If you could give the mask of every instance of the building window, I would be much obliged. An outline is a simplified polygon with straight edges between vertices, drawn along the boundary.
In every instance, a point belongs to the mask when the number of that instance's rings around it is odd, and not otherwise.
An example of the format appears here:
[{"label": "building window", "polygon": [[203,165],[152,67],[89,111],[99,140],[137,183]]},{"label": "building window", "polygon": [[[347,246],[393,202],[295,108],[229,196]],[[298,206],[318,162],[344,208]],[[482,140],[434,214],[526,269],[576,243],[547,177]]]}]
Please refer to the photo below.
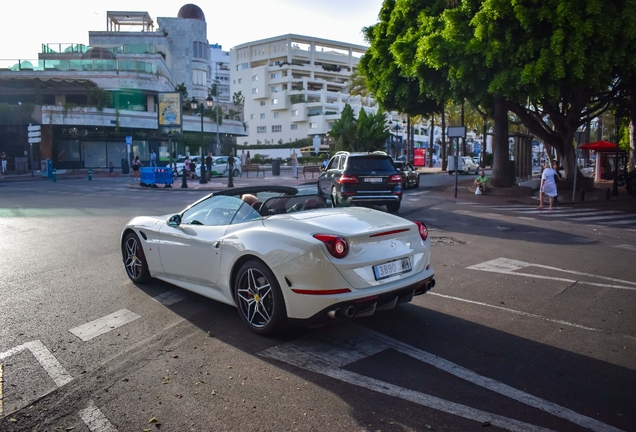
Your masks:
[{"label": "building window", "polygon": [[270,86],[270,92],[274,93],[282,91],[281,90],[281,86]]},{"label": "building window", "polygon": [[265,113],[261,113],[260,115],[260,119],[265,119]]},{"label": "building window", "polygon": [[272,125],[272,130],[273,134],[275,132],[282,132],[282,125]]},{"label": "building window", "polygon": [[239,84],[243,83],[242,82],[242,78],[239,78],[238,81]]},{"label": "building window", "polygon": [[250,119],[254,119],[255,118],[255,114],[250,114]]},{"label": "building window", "polygon": [[265,101],[260,101],[260,106],[265,106]]},{"label": "building window", "polygon": [[297,130],[297,126],[299,125],[295,124],[291,124],[291,130]]},{"label": "building window", "polygon": [[208,85],[207,84],[207,71],[204,70],[194,69],[192,71],[192,79],[193,85],[204,86]]},{"label": "building window", "polygon": [[237,71],[239,71],[244,70],[248,68],[248,63],[242,63],[237,65]]},{"label": "building window", "polygon": [[258,94],[258,88],[253,88],[252,90],[252,94]]},{"label": "building window", "polygon": [[294,110],[292,110],[291,113],[292,116],[298,116],[298,110],[296,109]]},{"label": "building window", "polygon": [[281,74],[277,72],[278,73],[272,73],[270,76],[271,79],[277,79],[281,77]]},{"label": "building window", "polygon": [[266,133],[266,126],[258,126],[257,129],[257,133]]},{"label": "building window", "polygon": [[253,74],[252,79],[253,82],[258,81],[258,75],[254,75]]},{"label": "building window", "polygon": [[279,112],[274,112],[274,118],[278,118],[279,116]]},{"label": "building window", "polygon": [[315,122],[310,122],[309,124],[309,128],[312,129],[317,129],[317,123]]},{"label": "building window", "polygon": [[193,57],[196,58],[208,59],[208,46],[206,43],[202,42],[193,41]]},{"label": "building window", "polygon": [[273,105],[277,105],[278,104],[278,100],[279,99],[275,98],[271,100],[271,104]]}]

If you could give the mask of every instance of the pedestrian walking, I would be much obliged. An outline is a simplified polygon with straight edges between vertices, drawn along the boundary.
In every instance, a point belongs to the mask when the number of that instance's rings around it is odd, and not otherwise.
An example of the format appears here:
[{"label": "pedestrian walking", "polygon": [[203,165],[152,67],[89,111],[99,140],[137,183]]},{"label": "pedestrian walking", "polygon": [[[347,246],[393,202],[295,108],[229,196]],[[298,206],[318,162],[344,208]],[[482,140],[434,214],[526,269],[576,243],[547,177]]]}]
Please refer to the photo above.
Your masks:
[{"label": "pedestrian walking", "polygon": [[140,179],[140,167],[143,165],[139,159],[139,156],[135,156],[135,158],[132,164],[133,172],[133,179]]},{"label": "pedestrian walking", "polygon": [[240,158],[241,163],[243,166],[246,162],[247,158],[247,153],[246,155],[245,150],[242,150],[242,152]]},{"label": "pedestrian walking", "polygon": [[109,177],[114,177],[114,165],[112,161],[110,161],[109,164]]},{"label": "pedestrian walking", "polygon": [[0,179],[2,176],[6,174],[7,158],[7,157],[4,151],[1,153],[0,154]]},{"label": "pedestrian walking", "polygon": [[294,148],[291,156],[292,170],[292,177],[298,179],[298,158]]},{"label": "pedestrian walking", "polygon": [[210,152],[208,152],[206,158],[205,157],[206,170],[206,174],[207,180],[210,180],[211,178],[212,164],[212,157]]},{"label": "pedestrian walking", "polygon": [[251,164],[251,160],[250,151],[248,150],[246,155],[246,159],[245,164]]},{"label": "pedestrian walking", "polygon": [[558,165],[555,161],[552,168],[549,167],[543,170],[540,189],[540,204],[537,208],[541,211],[543,209],[544,199],[544,193],[549,197],[549,210],[552,210],[554,200],[557,195],[557,188],[556,183],[559,177],[559,175],[556,170]]},{"label": "pedestrian walking", "polygon": [[154,150],[151,150],[150,157],[150,167],[157,167],[157,161],[156,163],[157,156]]},{"label": "pedestrian walking", "polygon": [[185,175],[188,180],[191,176],[191,164],[190,157],[188,156],[186,156],[184,163]]}]

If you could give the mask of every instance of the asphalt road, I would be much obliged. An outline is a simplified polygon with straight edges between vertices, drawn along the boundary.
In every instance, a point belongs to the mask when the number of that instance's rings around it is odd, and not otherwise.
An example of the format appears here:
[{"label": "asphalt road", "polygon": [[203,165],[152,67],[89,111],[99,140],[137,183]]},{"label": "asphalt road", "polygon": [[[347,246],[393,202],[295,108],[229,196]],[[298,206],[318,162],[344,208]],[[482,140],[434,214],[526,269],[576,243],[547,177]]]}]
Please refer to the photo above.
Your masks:
[{"label": "asphalt road", "polygon": [[[244,328],[235,309],[160,282],[137,287],[128,280],[121,261],[119,235],[124,224],[136,214],[173,214],[206,193],[202,192],[128,189],[126,179],[96,179],[88,184],[85,180],[0,184],[0,431],[62,430],[85,431],[226,431],[331,430],[407,431],[530,430],[636,430],[636,319],[636,270],[636,226],[628,209],[608,210],[607,219],[576,221],[563,214],[532,213],[531,207],[513,202],[483,205],[441,196],[427,186],[406,192],[400,214],[406,218],[425,221],[431,230],[432,260],[438,284],[431,292],[391,311],[337,325],[313,329],[293,329],[278,338],[261,338]],[[446,182],[440,174],[429,180]],[[605,209],[592,206],[596,215]]]}]

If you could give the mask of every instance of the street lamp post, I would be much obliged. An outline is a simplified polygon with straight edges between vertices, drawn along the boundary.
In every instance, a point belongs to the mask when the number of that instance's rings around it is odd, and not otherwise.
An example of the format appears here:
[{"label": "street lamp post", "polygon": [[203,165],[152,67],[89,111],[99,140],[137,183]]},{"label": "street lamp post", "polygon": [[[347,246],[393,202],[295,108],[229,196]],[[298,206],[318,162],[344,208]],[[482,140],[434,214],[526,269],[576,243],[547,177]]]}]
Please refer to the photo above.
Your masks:
[{"label": "street lamp post", "polygon": [[[395,134],[396,139],[395,140],[397,145],[397,139],[400,126],[396,121],[395,126],[391,126],[393,125],[393,121],[391,120],[390,119],[388,123],[390,131],[392,129],[393,129]],[[388,153],[391,157],[391,151],[390,151]]]},{"label": "street lamp post", "polygon": [[200,167],[201,175],[199,181],[200,184],[207,184],[207,177],[205,164],[204,141],[204,136],[203,121],[205,108],[211,108],[213,99],[209,96],[205,99],[206,105],[202,103],[200,104],[193,96],[191,103],[191,105],[194,111],[199,113],[201,118],[201,150]]}]

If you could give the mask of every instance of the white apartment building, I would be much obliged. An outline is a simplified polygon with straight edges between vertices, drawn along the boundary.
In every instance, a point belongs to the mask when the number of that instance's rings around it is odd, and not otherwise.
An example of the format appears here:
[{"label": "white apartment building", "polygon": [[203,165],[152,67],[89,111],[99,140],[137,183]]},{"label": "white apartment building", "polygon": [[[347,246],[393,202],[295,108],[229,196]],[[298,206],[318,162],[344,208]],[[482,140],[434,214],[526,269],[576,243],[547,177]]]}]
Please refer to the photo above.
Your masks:
[{"label": "white apartment building", "polygon": [[246,142],[250,145],[290,142],[317,135],[324,138],[335,120],[339,119],[345,104],[349,103],[357,114],[362,107],[368,112],[375,112],[378,108],[372,98],[350,97],[347,90],[351,74],[357,67],[359,60],[367,48],[363,46],[295,34],[289,34],[238,45],[230,50],[231,78],[231,94],[241,91],[245,97],[244,117],[248,125],[249,136],[238,139],[239,143]]},{"label": "white apartment building", "polygon": [[217,84],[218,88],[218,97],[221,102],[232,102],[232,95],[230,87],[230,55],[228,51],[222,51],[222,45],[218,44],[210,44],[210,68],[209,73],[211,84]]}]

